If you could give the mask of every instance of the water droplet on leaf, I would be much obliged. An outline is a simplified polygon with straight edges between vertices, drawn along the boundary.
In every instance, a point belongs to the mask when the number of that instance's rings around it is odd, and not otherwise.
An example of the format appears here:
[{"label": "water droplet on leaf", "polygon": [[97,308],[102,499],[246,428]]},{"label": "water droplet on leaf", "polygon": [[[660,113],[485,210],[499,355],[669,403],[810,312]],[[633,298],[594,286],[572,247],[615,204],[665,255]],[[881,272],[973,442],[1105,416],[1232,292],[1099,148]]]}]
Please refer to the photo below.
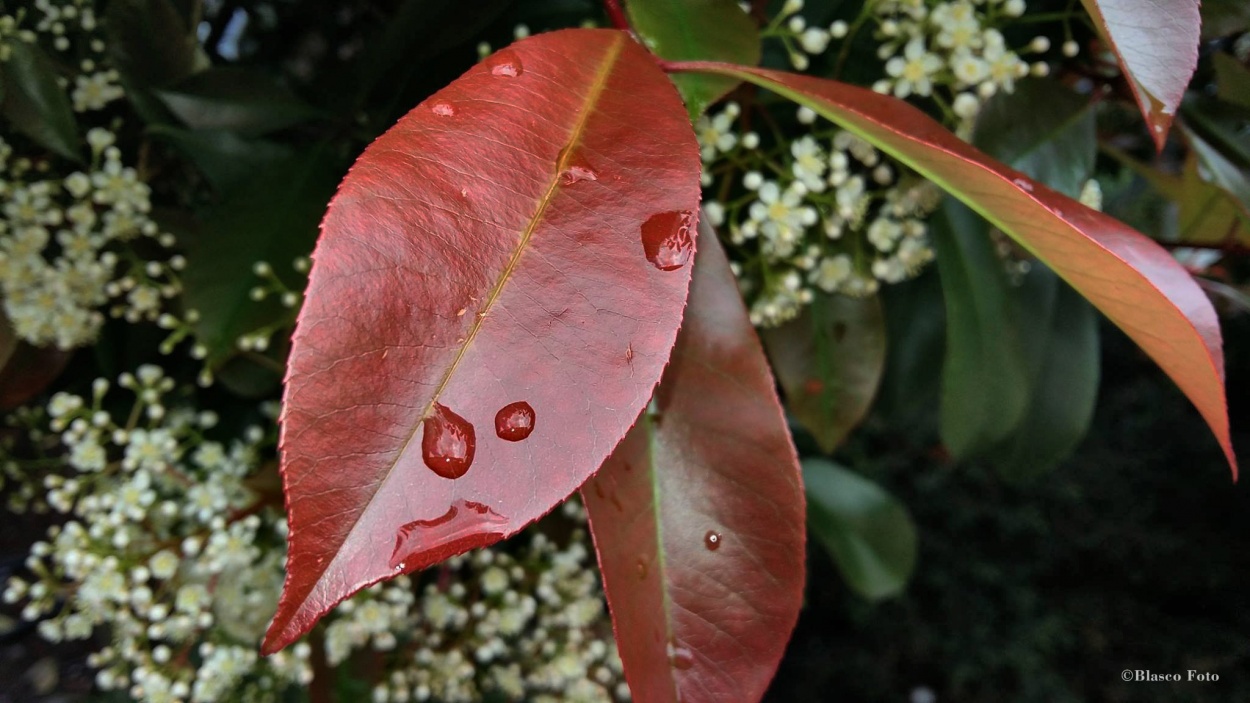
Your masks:
[{"label": "water droplet on leaf", "polygon": [[660,270],[667,271],[679,269],[689,261],[694,249],[694,239],[690,231],[696,223],[691,212],[665,212],[653,216],[644,223],[641,229],[641,238],[646,258]]},{"label": "water droplet on leaf", "polygon": [[390,563],[394,571],[404,570],[409,557],[434,547],[451,544],[460,540],[481,535],[502,535],[509,519],[481,503],[465,500],[458,500],[449,506],[447,512],[435,518],[411,521],[398,529],[396,543]]},{"label": "water droplet on leaf", "polygon": [[534,431],[536,416],[533,409],[526,401],[518,401],[505,406],[498,411],[495,420],[496,435],[505,440],[514,442],[526,439]]},{"label": "water droplet on leaf", "polygon": [[557,159],[557,167],[561,172],[561,185],[568,186],[585,181],[598,181],[598,174],[573,146],[566,146],[560,152]]},{"label": "water droplet on leaf", "polygon": [[464,475],[472,464],[475,452],[475,431],[472,424],[443,405],[435,402],[433,414],[423,420],[423,428],[422,453],[425,464],[438,475],[450,479],[458,478]]},{"label": "water droplet on leaf", "polygon": [[645,579],[647,575],[648,571],[646,562],[640,558],[636,564],[636,568],[638,575],[639,579]]},{"label": "water droplet on leaf", "polygon": [[562,184],[568,186],[583,181],[598,181],[597,175],[594,171],[584,167],[574,165],[565,169],[562,175]]},{"label": "water droplet on leaf", "polygon": [[431,109],[434,114],[441,116],[451,116],[455,114],[455,109],[451,104],[445,101],[438,101],[432,105]]},{"label": "water droplet on leaf", "polygon": [[1013,183],[1022,189],[1027,192],[1033,192],[1034,188],[1032,183],[1026,179],[1022,178],[1017,178],[1013,180]]},{"label": "water droplet on leaf", "polygon": [[711,551],[715,551],[720,547],[723,540],[721,534],[715,531],[709,530],[704,537],[704,543],[706,548]]},{"label": "water droplet on leaf", "polygon": [[693,666],[694,662],[693,653],[688,649],[678,646],[674,643],[670,642],[667,648],[667,652],[674,668],[681,670],[688,670]]},{"label": "water droplet on leaf", "polygon": [[491,57],[491,75],[514,78],[522,74],[523,70],[523,66],[520,59],[509,53],[501,52]]}]

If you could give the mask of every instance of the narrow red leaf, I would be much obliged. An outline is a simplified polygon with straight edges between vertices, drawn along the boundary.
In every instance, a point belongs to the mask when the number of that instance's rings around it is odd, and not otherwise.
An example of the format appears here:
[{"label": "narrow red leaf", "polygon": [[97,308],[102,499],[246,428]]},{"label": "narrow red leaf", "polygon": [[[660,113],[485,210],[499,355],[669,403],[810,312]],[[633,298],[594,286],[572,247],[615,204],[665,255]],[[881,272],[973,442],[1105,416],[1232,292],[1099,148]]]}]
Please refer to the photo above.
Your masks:
[{"label": "narrow red leaf", "polygon": [[1166,141],[1166,137],[1197,64],[1201,21],[1198,0],[1081,0],[1100,32],[1117,57],[1157,147],[1161,151]]},{"label": "narrow red leaf", "polygon": [[686,318],[654,403],[583,491],[625,671],[635,701],[651,703],[747,702],[760,700],[777,666],[801,607],[804,578],[805,507],[800,470],[765,357],[751,326],[723,251],[709,230],[700,233],[699,250]]},{"label": "narrow red leaf", "polygon": [[293,641],[334,605],[369,584],[511,536],[577,489],[620,441],[657,383],[676,336],[688,287],[693,240],[689,222],[699,199],[699,154],[680,97],[649,55],[626,34],[615,30],[571,30],[536,36],[499,52],[420,105],[365,151],[342,184],[323,222],[305,304],[293,341],[282,428],[283,472],[291,531],[287,581],[263,648],[270,653]]},{"label": "narrow red leaf", "polygon": [[1222,343],[1218,319],[1208,298],[1181,265],[1157,243],[1120,222],[1056,192],[999,163],[953,135],[921,111],[897,99],[833,81],[780,72],[705,62],[691,62],[672,66],[678,70],[694,70],[740,77],[804,105],[871,143],[943,187],[1041,259],[1131,337],[1179,386],[1201,413],[1218,440],[1236,479],[1237,466],[1231,443],[1225,394]]}]

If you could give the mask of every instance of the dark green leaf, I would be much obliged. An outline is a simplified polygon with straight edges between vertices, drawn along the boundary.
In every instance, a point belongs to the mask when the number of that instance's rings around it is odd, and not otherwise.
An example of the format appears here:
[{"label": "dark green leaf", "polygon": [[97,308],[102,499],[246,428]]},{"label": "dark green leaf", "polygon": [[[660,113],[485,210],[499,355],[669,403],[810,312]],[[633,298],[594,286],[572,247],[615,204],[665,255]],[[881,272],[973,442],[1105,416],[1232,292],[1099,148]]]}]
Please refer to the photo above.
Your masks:
[{"label": "dark green leaf", "polygon": [[274,142],[256,139],[246,139],[229,130],[188,130],[156,125],[147,130],[158,139],[168,143],[192,162],[218,191],[224,193],[275,162],[290,157],[290,148]]},{"label": "dark green leaf", "polygon": [[[758,65],[760,58],[760,36],[754,20],[740,9],[736,0],[630,0],[626,6],[632,26],[656,54],[668,60],[717,60],[743,65]],[[731,78],[709,75],[682,74],[672,76],[692,117],[697,117],[711,104],[731,91],[740,82]]]},{"label": "dark green leaf", "polygon": [[1204,97],[1185,102],[1182,110],[1187,126],[1199,134],[1229,160],[1243,168],[1250,168],[1250,108],[1245,107],[1214,98]]},{"label": "dark green leaf", "polygon": [[880,300],[876,297],[858,299],[845,296],[822,296],[796,319],[776,328],[765,330],[761,335],[778,379],[784,389],[787,409],[813,436],[823,451],[831,454],[863,418],[871,406],[881,379],[886,343],[884,320]]},{"label": "dark green leaf", "polygon": [[884,374],[875,407],[888,425],[910,431],[916,442],[928,442],[937,432],[936,410],[940,394],[945,338],[945,311],[940,281],[936,271],[927,270],[915,279],[886,287],[880,293],[885,314],[888,341]]},{"label": "dark green leaf", "polygon": [[1000,93],[988,102],[979,116],[973,141],[983,151],[1071,197],[1077,197],[1093,171],[1097,150],[1094,110],[1090,101],[1057,82],[1043,79],[1029,79],[1020,82],[1012,93]]},{"label": "dark green leaf", "polygon": [[1017,328],[1019,317],[1001,259],[994,250],[985,222],[964,205],[947,197],[942,211],[934,218],[933,231],[947,317],[947,341],[943,370],[940,428],[943,441],[955,457],[965,457],[980,452],[1005,439],[1021,420],[1028,401],[1027,378]]},{"label": "dark green leaf", "polygon": [[1201,167],[1199,172],[1205,180],[1218,188],[1231,198],[1233,204],[1241,213],[1246,222],[1250,224],[1250,178],[1245,170],[1232,163],[1223,154],[1188,127],[1184,127],[1184,131],[1193,152],[1196,156]]},{"label": "dark green leaf", "polygon": [[275,273],[286,278],[288,285],[301,286],[291,269],[291,261],[310,252],[318,234],[318,223],[343,171],[340,162],[318,149],[275,164],[235,190],[207,214],[201,229],[186,237],[187,265],[184,280],[186,306],[201,312],[196,331],[210,350],[210,364],[215,366],[232,353],[239,336],[294,315],[273,299],[257,303],[249,298],[249,291],[261,282],[252,271],[257,260],[270,263]]},{"label": "dark green leaf", "polygon": [[1097,318],[1093,308],[1045,266],[1038,262],[1019,287],[1012,291],[1021,314],[1020,334],[1029,376],[1030,393],[1027,411],[1010,437],[989,453],[1000,474],[1013,479],[1023,479],[1046,472],[1068,456],[1087,432],[1094,411],[1099,381],[1099,342]]},{"label": "dark green leaf", "polygon": [[1215,54],[1213,61],[1216,75],[1219,97],[1227,102],[1235,104],[1245,108],[1250,108],[1250,71],[1247,67],[1232,56],[1223,52]]},{"label": "dark green leaf", "polygon": [[1242,0],[1203,0],[1200,7],[1202,22],[1202,39],[1214,39],[1250,30],[1250,4]]},{"label": "dark green leaf", "polygon": [[917,553],[916,528],[905,506],[875,483],[830,461],[810,458],[801,463],[808,502],[808,523],[810,531],[828,550],[851,589],[867,599],[876,600],[895,596],[903,590],[914,569]]},{"label": "dark green leaf", "polygon": [[168,108],[192,129],[225,129],[251,136],[262,134],[320,117],[322,113],[304,102],[267,74],[248,69],[230,67],[212,69],[198,73],[170,89],[158,91],[158,95]]},{"label": "dark green leaf", "polygon": [[113,61],[128,80],[128,85],[140,88],[162,88],[170,86],[192,74],[209,67],[209,60],[200,47],[195,31],[199,7],[189,17],[169,0],[110,0],[105,15],[105,22],[109,37],[108,45]]},{"label": "dark green leaf", "polygon": [[8,61],[0,65],[3,81],[3,114],[15,129],[56,153],[76,161],[80,160],[80,141],[73,111],[66,93],[58,84],[56,71],[51,61],[39,46],[18,40],[10,42],[11,53]]}]

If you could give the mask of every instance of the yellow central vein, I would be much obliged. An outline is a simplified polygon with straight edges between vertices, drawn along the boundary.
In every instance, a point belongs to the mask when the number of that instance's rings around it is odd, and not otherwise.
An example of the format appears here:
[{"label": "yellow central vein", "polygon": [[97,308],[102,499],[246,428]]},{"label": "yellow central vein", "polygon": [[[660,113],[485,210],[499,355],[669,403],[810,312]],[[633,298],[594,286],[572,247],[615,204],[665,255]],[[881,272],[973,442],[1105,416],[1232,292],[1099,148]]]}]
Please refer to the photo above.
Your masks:
[{"label": "yellow central vein", "polygon": [[[623,38],[614,42],[607,52],[583,103],[579,116],[570,133],[568,144],[561,152],[556,164],[555,173],[534,214],[521,234],[520,240],[501,276],[490,292],[480,313],[475,316],[469,332],[435,390],[421,416],[421,420],[427,417],[453,376],[479,331],[488,311],[493,305],[517,266],[533,234],[558,190],[562,176],[585,130],[588,120],[606,85],[623,47]],[[379,488],[387,481],[414,440],[423,423],[418,421],[383,477],[377,484]],[[346,544],[357,530],[364,515],[368,513],[381,490],[377,490],[359,515],[342,544]],[[324,578],[325,570],[317,582]],[[337,560],[339,553],[330,563]]]}]

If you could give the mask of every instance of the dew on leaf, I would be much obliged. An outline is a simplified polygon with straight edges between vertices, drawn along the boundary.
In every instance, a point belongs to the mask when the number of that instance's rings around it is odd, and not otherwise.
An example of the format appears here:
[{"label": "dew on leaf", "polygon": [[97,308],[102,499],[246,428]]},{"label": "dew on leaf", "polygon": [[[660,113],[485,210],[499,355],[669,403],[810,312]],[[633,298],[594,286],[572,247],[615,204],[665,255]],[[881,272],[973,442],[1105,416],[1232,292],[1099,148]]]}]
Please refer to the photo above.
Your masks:
[{"label": "dew on leaf", "polygon": [[646,562],[642,559],[639,559],[636,564],[636,569],[639,579],[645,579],[647,575],[648,571]]},{"label": "dew on leaf", "polygon": [[557,159],[557,167],[560,171],[561,185],[568,186],[585,181],[597,181],[599,176],[582,155],[571,145],[563,148],[560,152]]},{"label": "dew on leaf", "polygon": [[513,78],[522,74],[523,70],[523,66],[519,58],[514,56],[509,53],[502,52],[491,57],[491,75]]},{"label": "dew on leaf", "polygon": [[1017,178],[1013,180],[1013,183],[1022,189],[1027,192],[1033,192],[1034,188],[1031,182],[1023,178]]},{"label": "dew on leaf", "polygon": [[441,116],[451,116],[455,114],[455,109],[449,102],[443,101],[439,101],[432,104],[431,111],[435,114]]},{"label": "dew on leaf", "polygon": [[670,642],[667,648],[667,653],[674,668],[681,670],[688,670],[693,666],[694,662],[693,652],[686,648],[677,646],[674,642]]},{"label": "dew on leaf", "polygon": [[534,431],[536,416],[532,407],[526,401],[518,401],[505,406],[498,411],[495,418],[495,429],[498,436],[505,440],[514,442],[526,439]]},{"label": "dew on leaf", "polygon": [[392,569],[399,572],[406,568],[406,560],[411,556],[436,546],[448,544],[464,538],[484,534],[502,534],[509,519],[484,504],[461,499],[452,503],[444,514],[435,518],[416,520],[405,524],[397,530],[395,547],[390,562]]},{"label": "dew on leaf", "polygon": [[434,413],[423,420],[422,456],[425,464],[439,476],[450,479],[458,478],[464,475],[472,464],[475,452],[475,431],[471,423],[439,403],[434,403]]},{"label": "dew on leaf", "polygon": [[653,215],[641,227],[641,238],[646,258],[660,270],[669,271],[679,269],[689,261],[694,249],[694,241],[691,231],[695,223],[692,213],[675,211]]},{"label": "dew on leaf", "polygon": [[706,532],[704,539],[704,543],[706,548],[711,551],[719,549],[723,540],[721,534],[712,530]]}]

